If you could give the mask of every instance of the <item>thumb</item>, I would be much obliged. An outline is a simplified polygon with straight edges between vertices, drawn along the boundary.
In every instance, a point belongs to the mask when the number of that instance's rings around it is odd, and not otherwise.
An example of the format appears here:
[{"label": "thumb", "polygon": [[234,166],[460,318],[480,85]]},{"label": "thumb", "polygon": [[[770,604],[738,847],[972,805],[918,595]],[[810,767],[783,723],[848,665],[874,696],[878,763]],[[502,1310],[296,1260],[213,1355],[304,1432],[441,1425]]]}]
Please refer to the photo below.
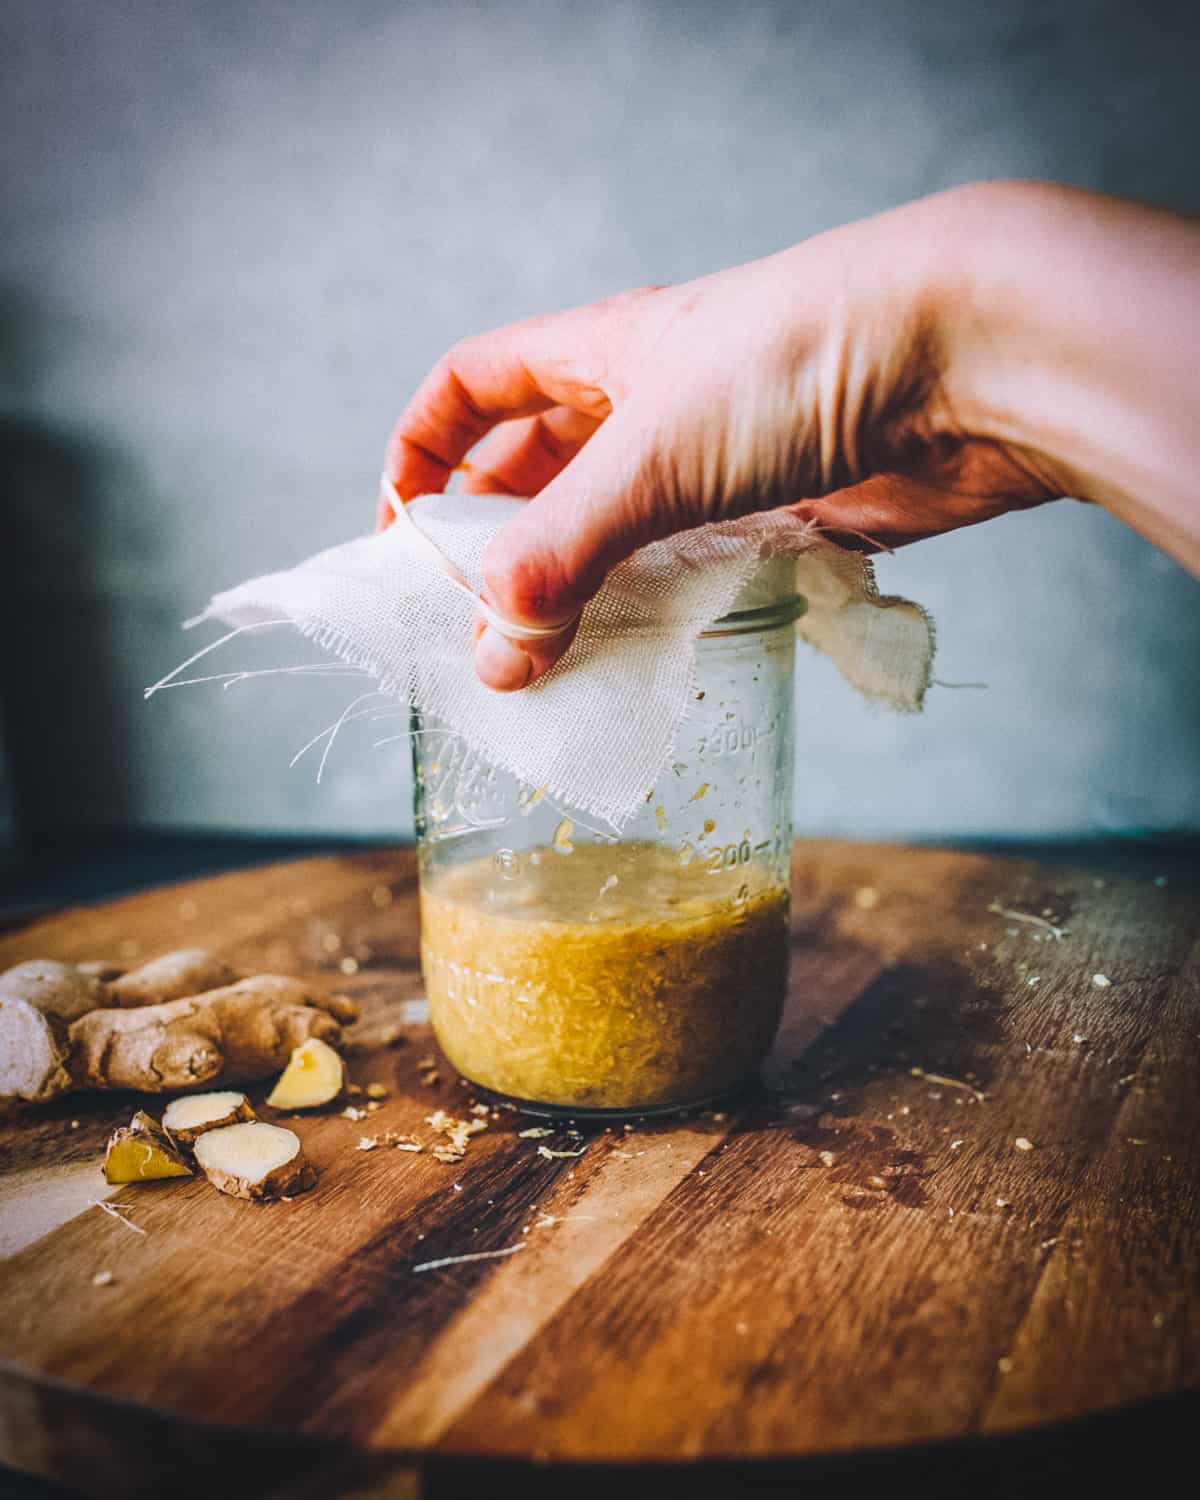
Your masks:
[{"label": "thumb", "polygon": [[695,523],[688,518],[666,523],[666,512],[657,505],[646,431],[623,407],[610,416],[567,467],[495,535],[484,556],[484,598],[502,615],[520,625],[564,628],[556,634],[534,640],[511,641],[492,625],[483,626],[476,639],[475,665],[482,682],[502,692],[522,687],[542,676],[561,658],[573,639],[580,611],[599,589],[612,568],[649,540]]}]

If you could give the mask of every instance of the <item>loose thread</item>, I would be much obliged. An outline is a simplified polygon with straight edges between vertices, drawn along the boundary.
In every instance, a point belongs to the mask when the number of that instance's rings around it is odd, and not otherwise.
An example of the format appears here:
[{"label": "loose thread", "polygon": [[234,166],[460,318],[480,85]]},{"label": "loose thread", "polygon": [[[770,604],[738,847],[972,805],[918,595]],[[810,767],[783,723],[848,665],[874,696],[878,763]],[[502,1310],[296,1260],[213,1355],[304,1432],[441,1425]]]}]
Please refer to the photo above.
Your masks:
[{"label": "loose thread", "polygon": [[357,713],[351,713],[357,705],[376,697],[386,696],[377,688],[353,698],[333,724],[328,726],[310,739],[293,757],[289,765],[293,769],[306,753],[323,740],[327,740],[318,769],[316,780],[319,785],[333,743],[344,724],[368,716],[373,710],[361,710]]},{"label": "loose thread", "polygon": [[446,1257],[412,1266],[412,1272],[418,1273],[455,1265],[508,1256],[526,1249],[524,1242],[498,1250],[478,1252]]},{"label": "loose thread", "polygon": [[351,675],[370,679],[371,673],[344,663],[314,663],[309,665],[264,669],[246,670],[179,679],[161,684],[155,691],[220,682],[227,689],[243,681],[257,678],[282,675],[343,677]]},{"label": "loose thread", "polygon": [[146,1236],[147,1232],[143,1227],[134,1223],[124,1215],[127,1210],[123,1210],[117,1206],[101,1200],[92,1200],[92,1206],[98,1208],[114,1219],[129,1231],[139,1235]]},{"label": "loose thread", "polygon": [[242,635],[256,630],[295,623],[287,618],[253,623],[238,627],[195,653],[150,687],[144,690],[144,699],[148,700],[158,692],[174,682],[180,674],[203,658]]}]

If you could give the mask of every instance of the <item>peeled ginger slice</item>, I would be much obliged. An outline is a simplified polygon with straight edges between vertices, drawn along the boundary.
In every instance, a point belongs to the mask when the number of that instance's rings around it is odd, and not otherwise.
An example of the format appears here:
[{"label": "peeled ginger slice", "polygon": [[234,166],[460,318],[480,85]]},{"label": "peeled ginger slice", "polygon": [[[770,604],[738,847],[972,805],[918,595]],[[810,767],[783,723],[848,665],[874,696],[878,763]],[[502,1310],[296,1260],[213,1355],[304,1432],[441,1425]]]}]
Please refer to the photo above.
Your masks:
[{"label": "peeled ginger slice", "polygon": [[315,1185],[315,1170],[305,1162],[299,1138],[289,1129],[253,1120],[207,1131],[195,1143],[195,1159],[211,1183],[221,1192],[243,1199],[269,1199],[304,1191]]},{"label": "peeled ginger slice", "polygon": [[319,1038],[311,1038],[293,1050],[290,1060],[267,1100],[268,1105],[283,1110],[300,1110],[318,1107],[331,1101],[342,1091],[344,1080],[344,1067],[342,1059],[334,1049]]},{"label": "peeled ginger slice", "polygon": [[256,1116],[245,1094],[239,1091],[225,1090],[185,1096],[170,1102],[163,1114],[163,1125],[183,1147],[192,1147],[199,1136],[209,1130],[237,1123],[253,1121]]},{"label": "peeled ginger slice", "polygon": [[104,1175],[109,1184],[117,1184],[192,1175],[191,1169],[166,1131],[143,1111],[138,1111],[128,1126],[118,1128],[109,1140],[104,1163]]}]

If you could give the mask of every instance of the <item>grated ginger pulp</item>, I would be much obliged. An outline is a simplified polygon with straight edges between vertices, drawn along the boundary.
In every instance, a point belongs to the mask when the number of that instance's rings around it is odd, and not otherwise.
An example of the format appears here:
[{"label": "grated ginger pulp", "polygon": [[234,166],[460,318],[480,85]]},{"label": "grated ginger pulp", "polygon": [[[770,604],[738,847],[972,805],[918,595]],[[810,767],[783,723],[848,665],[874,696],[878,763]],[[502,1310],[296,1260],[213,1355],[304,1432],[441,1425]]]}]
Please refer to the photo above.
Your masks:
[{"label": "grated ginger pulp", "polygon": [[449,1060],[469,1081],[509,1097],[570,1108],[640,1109],[698,1102],[740,1083],[764,1057],[775,1035],[785,995],[788,951],[788,892],[778,872],[754,863],[714,872],[696,864],[681,867],[676,852],[652,842],[619,846],[577,844],[569,858],[524,859],[517,879],[499,880],[491,857],[473,859],[429,874],[421,890],[422,962],[434,1029]]}]

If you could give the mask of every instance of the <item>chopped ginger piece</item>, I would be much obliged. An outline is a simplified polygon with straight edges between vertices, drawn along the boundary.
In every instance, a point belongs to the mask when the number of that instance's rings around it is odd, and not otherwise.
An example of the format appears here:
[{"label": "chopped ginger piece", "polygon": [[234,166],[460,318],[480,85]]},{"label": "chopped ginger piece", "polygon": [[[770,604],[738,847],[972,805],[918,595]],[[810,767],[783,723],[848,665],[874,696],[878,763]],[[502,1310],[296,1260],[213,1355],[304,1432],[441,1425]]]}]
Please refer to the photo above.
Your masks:
[{"label": "chopped ginger piece", "polygon": [[190,1168],[170,1136],[146,1112],[138,1111],[129,1125],[116,1130],[109,1141],[104,1162],[104,1176],[110,1184],[162,1179],[192,1175]]},{"label": "chopped ginger piece", "polygon": [[306,1163],[298,1137],[286,1128],[255,1121],[237,1124],[206,1132],[196,1143],[196,1160],[208,1178],[219,1191],[239,1198],[266,1199],[299,1193],[312,1187],[317,1179],[313,1168]]},{"label": "chopped ginger piece", "polygon": [[311,1038],[294,1050],[287,1066],[268,1098],[267,1103],[276,1108],[287,1110],[311,1109],[328,1103],[342,1091],[344,1080],[343,1060],[334,1049],[318,1038]]},{"label": "chopped ginger piece", "polygon": [[223,1090],[184,1096],[169,1103],[163,1115],[163,1126],[185,1150],[190,1151],[196,1141],[205,1131],[236,1123],[252,1121],[257,1118],[245,1094],[234,1090]]}]

